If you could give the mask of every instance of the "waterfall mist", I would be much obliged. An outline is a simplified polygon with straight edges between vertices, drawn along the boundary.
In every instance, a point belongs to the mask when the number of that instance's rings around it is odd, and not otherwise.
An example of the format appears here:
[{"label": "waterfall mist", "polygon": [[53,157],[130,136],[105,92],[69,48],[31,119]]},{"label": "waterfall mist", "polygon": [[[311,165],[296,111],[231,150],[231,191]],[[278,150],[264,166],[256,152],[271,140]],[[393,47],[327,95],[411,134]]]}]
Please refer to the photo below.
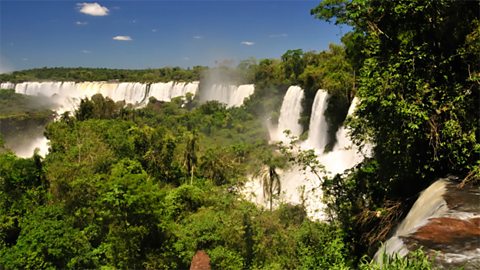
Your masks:
[{"label": "waterfall mist", "polygon": [[225,68],[217,68],[215,69],[209,70],[204,73],[204,79],[202,79],[198,96],[199,102],[203,102],[215,100],[225,104],[228,107],[237,107],[242,105],[245,99],[254,93],[255,87],[253,84],[246,84],[240,85],[236,82],[242,81],[242,78],[238,78],[236,74]]}]

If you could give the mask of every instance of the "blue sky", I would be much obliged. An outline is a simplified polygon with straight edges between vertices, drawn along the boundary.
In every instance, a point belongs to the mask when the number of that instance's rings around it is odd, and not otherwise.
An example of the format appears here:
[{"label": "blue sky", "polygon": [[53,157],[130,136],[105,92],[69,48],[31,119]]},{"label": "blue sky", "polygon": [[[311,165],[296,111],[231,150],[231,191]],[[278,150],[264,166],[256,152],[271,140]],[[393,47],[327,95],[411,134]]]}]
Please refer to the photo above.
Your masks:
[{"label": "blue sky", "polygon": [[319,1],[285,0],[281,1],[269,0],[213,0],[141,1],[137,0],[125,1],[103,1],[89,2],[65,0],[56,0],[48,1],[0,0],[0,71],[17,70],[44,66],[130,68],[153,68],[167,66],[190,67],[196,65],[215,65],[215,61],[230,59],[237,61],[251,57],[260,58],[279,58],[287,49],[320,50],[326,49],[329,43],[338,43],[341,37],[348,29],[317,20],[310,15],[310,9],[317,5]]}]

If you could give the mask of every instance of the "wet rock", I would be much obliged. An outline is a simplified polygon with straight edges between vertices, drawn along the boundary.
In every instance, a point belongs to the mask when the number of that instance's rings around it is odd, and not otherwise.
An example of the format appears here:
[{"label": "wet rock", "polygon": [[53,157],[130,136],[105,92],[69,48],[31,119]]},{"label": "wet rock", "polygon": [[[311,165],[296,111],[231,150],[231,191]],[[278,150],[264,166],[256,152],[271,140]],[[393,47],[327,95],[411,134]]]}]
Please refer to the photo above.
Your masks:
[{"label": "wet rock", "polygon": [[480,269],[480,188],[476,186],[468,186],[460,188],[449,179],[439,179],[421,194],[406,217],[398,227],[395,233],[375,255],[378,261],[383,253],[391,255],[395,253],[403,257],[409,252],[420,248],[434,260],[437,266],[442,269],[448,269],[460,267],[464,269]]}]

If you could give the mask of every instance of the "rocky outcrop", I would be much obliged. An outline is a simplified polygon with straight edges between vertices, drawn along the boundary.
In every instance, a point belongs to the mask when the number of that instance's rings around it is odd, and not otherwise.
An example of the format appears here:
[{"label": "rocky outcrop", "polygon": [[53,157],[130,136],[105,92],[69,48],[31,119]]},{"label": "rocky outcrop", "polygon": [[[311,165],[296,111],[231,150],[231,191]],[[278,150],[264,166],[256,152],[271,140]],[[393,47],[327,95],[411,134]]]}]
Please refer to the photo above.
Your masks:
[{"label": "rocky outcrop", "polygon": [[201,250],[199,252],[198,250],[192,259],[192,262],[190,268],[190,270],[210,270],[211,268],[210,263],[210,259],[208,255],[205,251]]},{"label": "rocky outcrop", "polygon": [[476,186],[467,186],[460,188],[450,179],[445,178],[437,181],[424,191],[417,200],[407,216],[398,227],[395,233],[376,254],[377,261],[383,253],[391,255],[395,253],[404,257],[409,252],[420,248],[433,259],[439,268],[448,269],[460,267],[464,269],[480,269],[480,188]]}]

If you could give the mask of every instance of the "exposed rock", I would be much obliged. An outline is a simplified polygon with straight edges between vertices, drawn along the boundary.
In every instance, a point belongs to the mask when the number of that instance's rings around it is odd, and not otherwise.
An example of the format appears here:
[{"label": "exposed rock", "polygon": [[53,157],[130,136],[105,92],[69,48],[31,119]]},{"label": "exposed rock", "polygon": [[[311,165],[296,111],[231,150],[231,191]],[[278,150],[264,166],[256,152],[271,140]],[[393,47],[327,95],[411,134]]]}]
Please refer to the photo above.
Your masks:
[{"label": "exposed rock", "polygon": [[190,268],[190,270],[210,270],[211,268],[210,263],[210,259],[208,255],[205,251],[201,250],[199,252],[198,250],[194,256],[193,255],[192,262]]},{"label": "exposed rock", "polygon": [[379,259],[382,252],[391,255],[395,253],[404,257],[408,252],[421,248],[434,259],[438,267],[448,269],[459,267],[466,269],[480,269],[480,190],[478,186],[468,186],[460,188],[448,179],[440,179],[434,183],[421,194],[404,220],[398,227],[395,233],[377,253],[375,257]]}]

